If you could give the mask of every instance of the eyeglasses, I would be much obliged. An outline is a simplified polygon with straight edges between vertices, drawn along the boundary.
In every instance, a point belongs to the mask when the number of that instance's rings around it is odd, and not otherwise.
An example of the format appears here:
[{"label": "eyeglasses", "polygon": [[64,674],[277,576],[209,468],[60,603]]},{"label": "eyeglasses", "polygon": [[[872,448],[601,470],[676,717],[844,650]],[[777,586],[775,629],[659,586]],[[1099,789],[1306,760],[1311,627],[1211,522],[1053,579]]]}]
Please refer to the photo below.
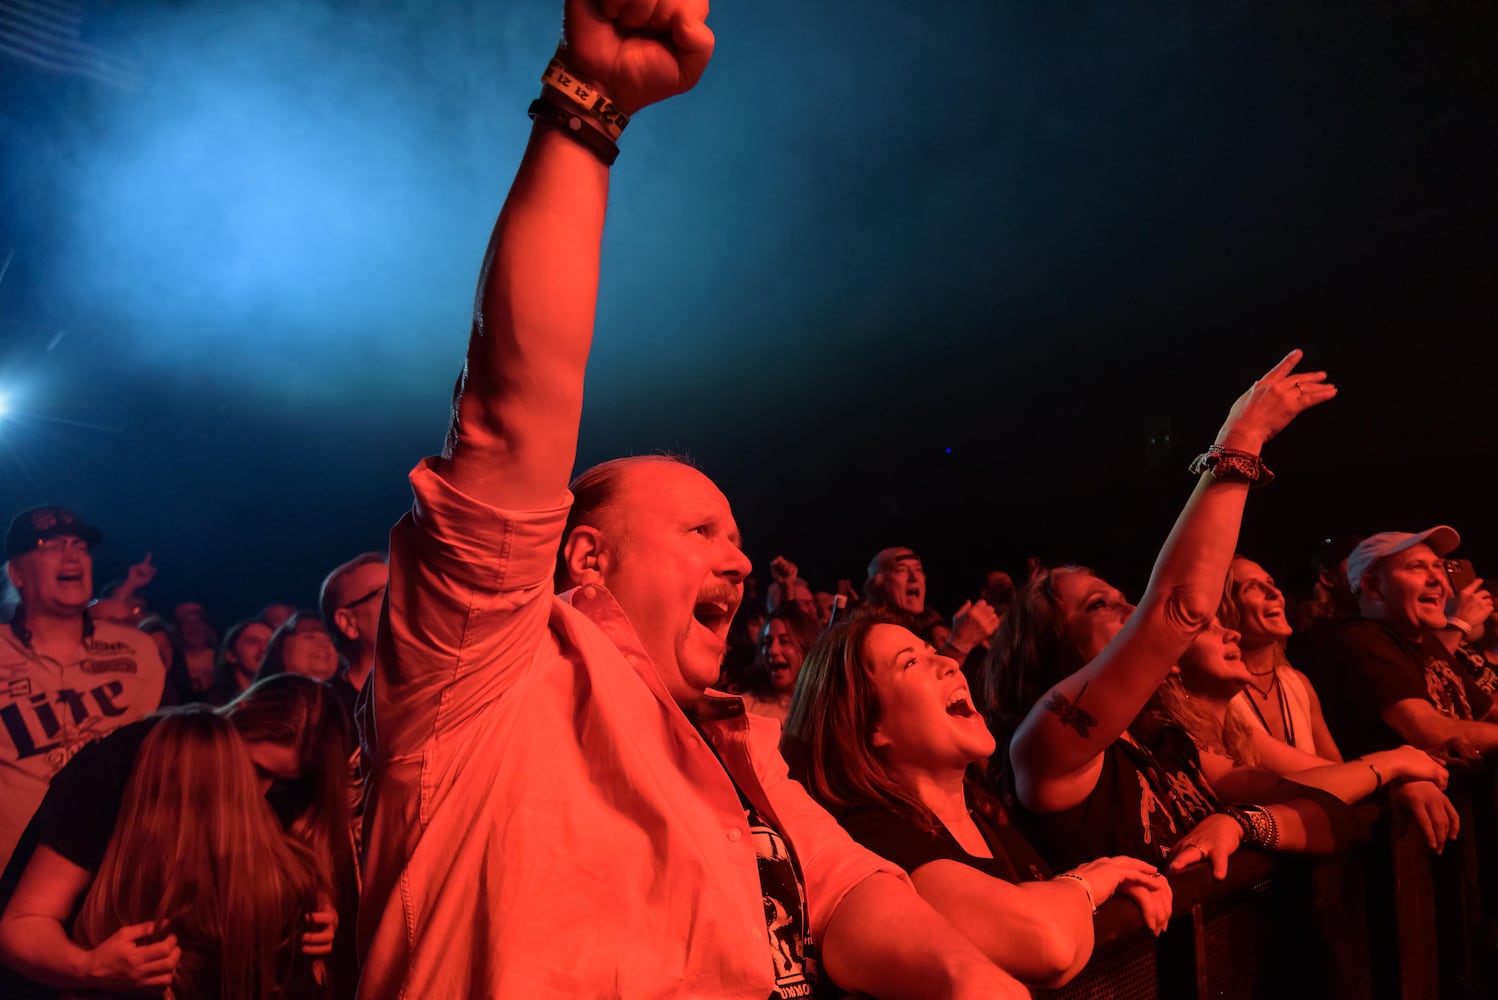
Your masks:
[{"label": "eyeglasses", "polygon": [[90,551],[89,543],[81,537],[73,535],[57,535],[40,539],[36,543],[37,550],[51,553],[72,552],[79,552],[86,553]]},{"label": "eyeglasses", "polygon": [[383,594],[386,588],[382,586],[356,599],[341,606],[339,609],[350,609],[367,602]]}]

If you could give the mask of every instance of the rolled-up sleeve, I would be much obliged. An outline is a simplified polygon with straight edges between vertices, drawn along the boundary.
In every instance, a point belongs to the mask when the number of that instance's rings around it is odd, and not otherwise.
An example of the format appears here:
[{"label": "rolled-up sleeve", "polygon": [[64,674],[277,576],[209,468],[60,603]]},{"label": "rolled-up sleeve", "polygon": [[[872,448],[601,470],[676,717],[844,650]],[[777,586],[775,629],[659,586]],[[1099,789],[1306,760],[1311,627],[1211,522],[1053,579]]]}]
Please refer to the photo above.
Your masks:
[{"label": "rolled-up sleeve", "polygon": [[542,510],[521,512],[497,509],[463,493],[441,477],[432,458],[419,463],[409,478],[416,498],[412,510],[392,529],[389,590],[377,653],[375,711],[380,756],[388,760],[419,753],[426,741],[440,731],[456,729],[523,679],[547,630],[555,558],[572,497],[564,490],[555,505]]}]

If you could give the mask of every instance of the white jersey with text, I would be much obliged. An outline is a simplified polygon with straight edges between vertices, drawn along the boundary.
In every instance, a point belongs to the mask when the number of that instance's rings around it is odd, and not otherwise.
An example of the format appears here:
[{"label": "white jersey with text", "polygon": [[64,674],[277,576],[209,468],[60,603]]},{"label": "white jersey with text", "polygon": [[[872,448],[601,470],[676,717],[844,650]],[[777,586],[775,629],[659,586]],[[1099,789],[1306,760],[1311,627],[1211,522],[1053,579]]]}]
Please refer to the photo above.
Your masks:
[{"label": "white jersey with text", "polygon": [[166,673],[154,641],[145,632],[99,621],[64,662],[34,651],[10,625],[0,625],[0,867],[7,863],[19,839],[43,797],[53,777],[81,747],[127,723],[140,719],[159,708]]}]

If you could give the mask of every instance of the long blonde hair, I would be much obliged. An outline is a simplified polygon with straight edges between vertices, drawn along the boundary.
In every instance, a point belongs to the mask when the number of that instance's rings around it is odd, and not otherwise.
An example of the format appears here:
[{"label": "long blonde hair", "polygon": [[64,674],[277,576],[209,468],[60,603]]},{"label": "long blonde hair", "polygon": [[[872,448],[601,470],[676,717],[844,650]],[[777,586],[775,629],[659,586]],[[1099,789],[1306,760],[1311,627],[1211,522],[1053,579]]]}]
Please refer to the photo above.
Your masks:
[{"label": "long blonde hair", "polygon": [[84,902],[73,934],[86,947],[96,946],[124,925],[153,921],[177,936],[182,955],[170,990],[175,998],[222,997],[226,1000],[261,1000],[283,992],[299,947],[302,914],[316,907],[316,885],[310,853],[285,835],[260,791],[244,742],[227,720],[202,705],[166,712],[143,741],[124,793],[121,811],[98,873]]},{"label": "long blonde hair", "polygon": [[1249,766],[1258,765],[1258,755],[1253,746],[1252,730],[1235,712],[1228,711],[1219,725],[1213,715],[1202,708],[1199,699],[1193,699],[1178,675],[1171,674],[1156,692],[1156,703],[1164,713],[1189,734],[1198,748],[1227,756],[1240,765]]}]

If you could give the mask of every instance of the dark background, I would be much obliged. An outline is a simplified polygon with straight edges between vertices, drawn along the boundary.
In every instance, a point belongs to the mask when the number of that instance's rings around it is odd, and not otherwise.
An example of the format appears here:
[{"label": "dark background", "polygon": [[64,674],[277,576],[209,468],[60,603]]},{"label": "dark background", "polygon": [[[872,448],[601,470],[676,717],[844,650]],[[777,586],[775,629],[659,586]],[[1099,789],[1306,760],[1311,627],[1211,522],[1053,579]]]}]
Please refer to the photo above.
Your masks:
[{"label": "dark background", "polygon": [[[1334,532],[1457,526],[1479,568],[1498,566],[1493,415],[1498,11],[1490,3],[1001,2],[819,4],[761,0],[716,4],[717,56],[696,92],[638,115],[616,168],[580,462],[667,449],[692,455],[733,500],[758,572],[783,553],[818,587],[861,572],[876,548],[909,543],[924,555],[939,608],[971,596],[991,566],[1018,571],[1025,556],[1085,561],[1134,594],[1191,483],[1183,468],[1211,439],[1234,396],[1295,345],[1343,389],[1265,450],[1280,481],[1253,496],[1241,546],[1284,580],[1299,580],[1314,541]],[[440,445],[484,245],[528,132],[524,112],[558,32],[552,1],[26,3],[0,10],[0,315],[0,508],[62,501],[106,530],[95,579],[108,581],[149,550],[159,568],[155,604],[196,597],[224,624],[274,599],[309,604],[326,569],[383,541],[409,502],[405,473]],[[21,42],[36,6],[73,13],[47,66]]]}]

